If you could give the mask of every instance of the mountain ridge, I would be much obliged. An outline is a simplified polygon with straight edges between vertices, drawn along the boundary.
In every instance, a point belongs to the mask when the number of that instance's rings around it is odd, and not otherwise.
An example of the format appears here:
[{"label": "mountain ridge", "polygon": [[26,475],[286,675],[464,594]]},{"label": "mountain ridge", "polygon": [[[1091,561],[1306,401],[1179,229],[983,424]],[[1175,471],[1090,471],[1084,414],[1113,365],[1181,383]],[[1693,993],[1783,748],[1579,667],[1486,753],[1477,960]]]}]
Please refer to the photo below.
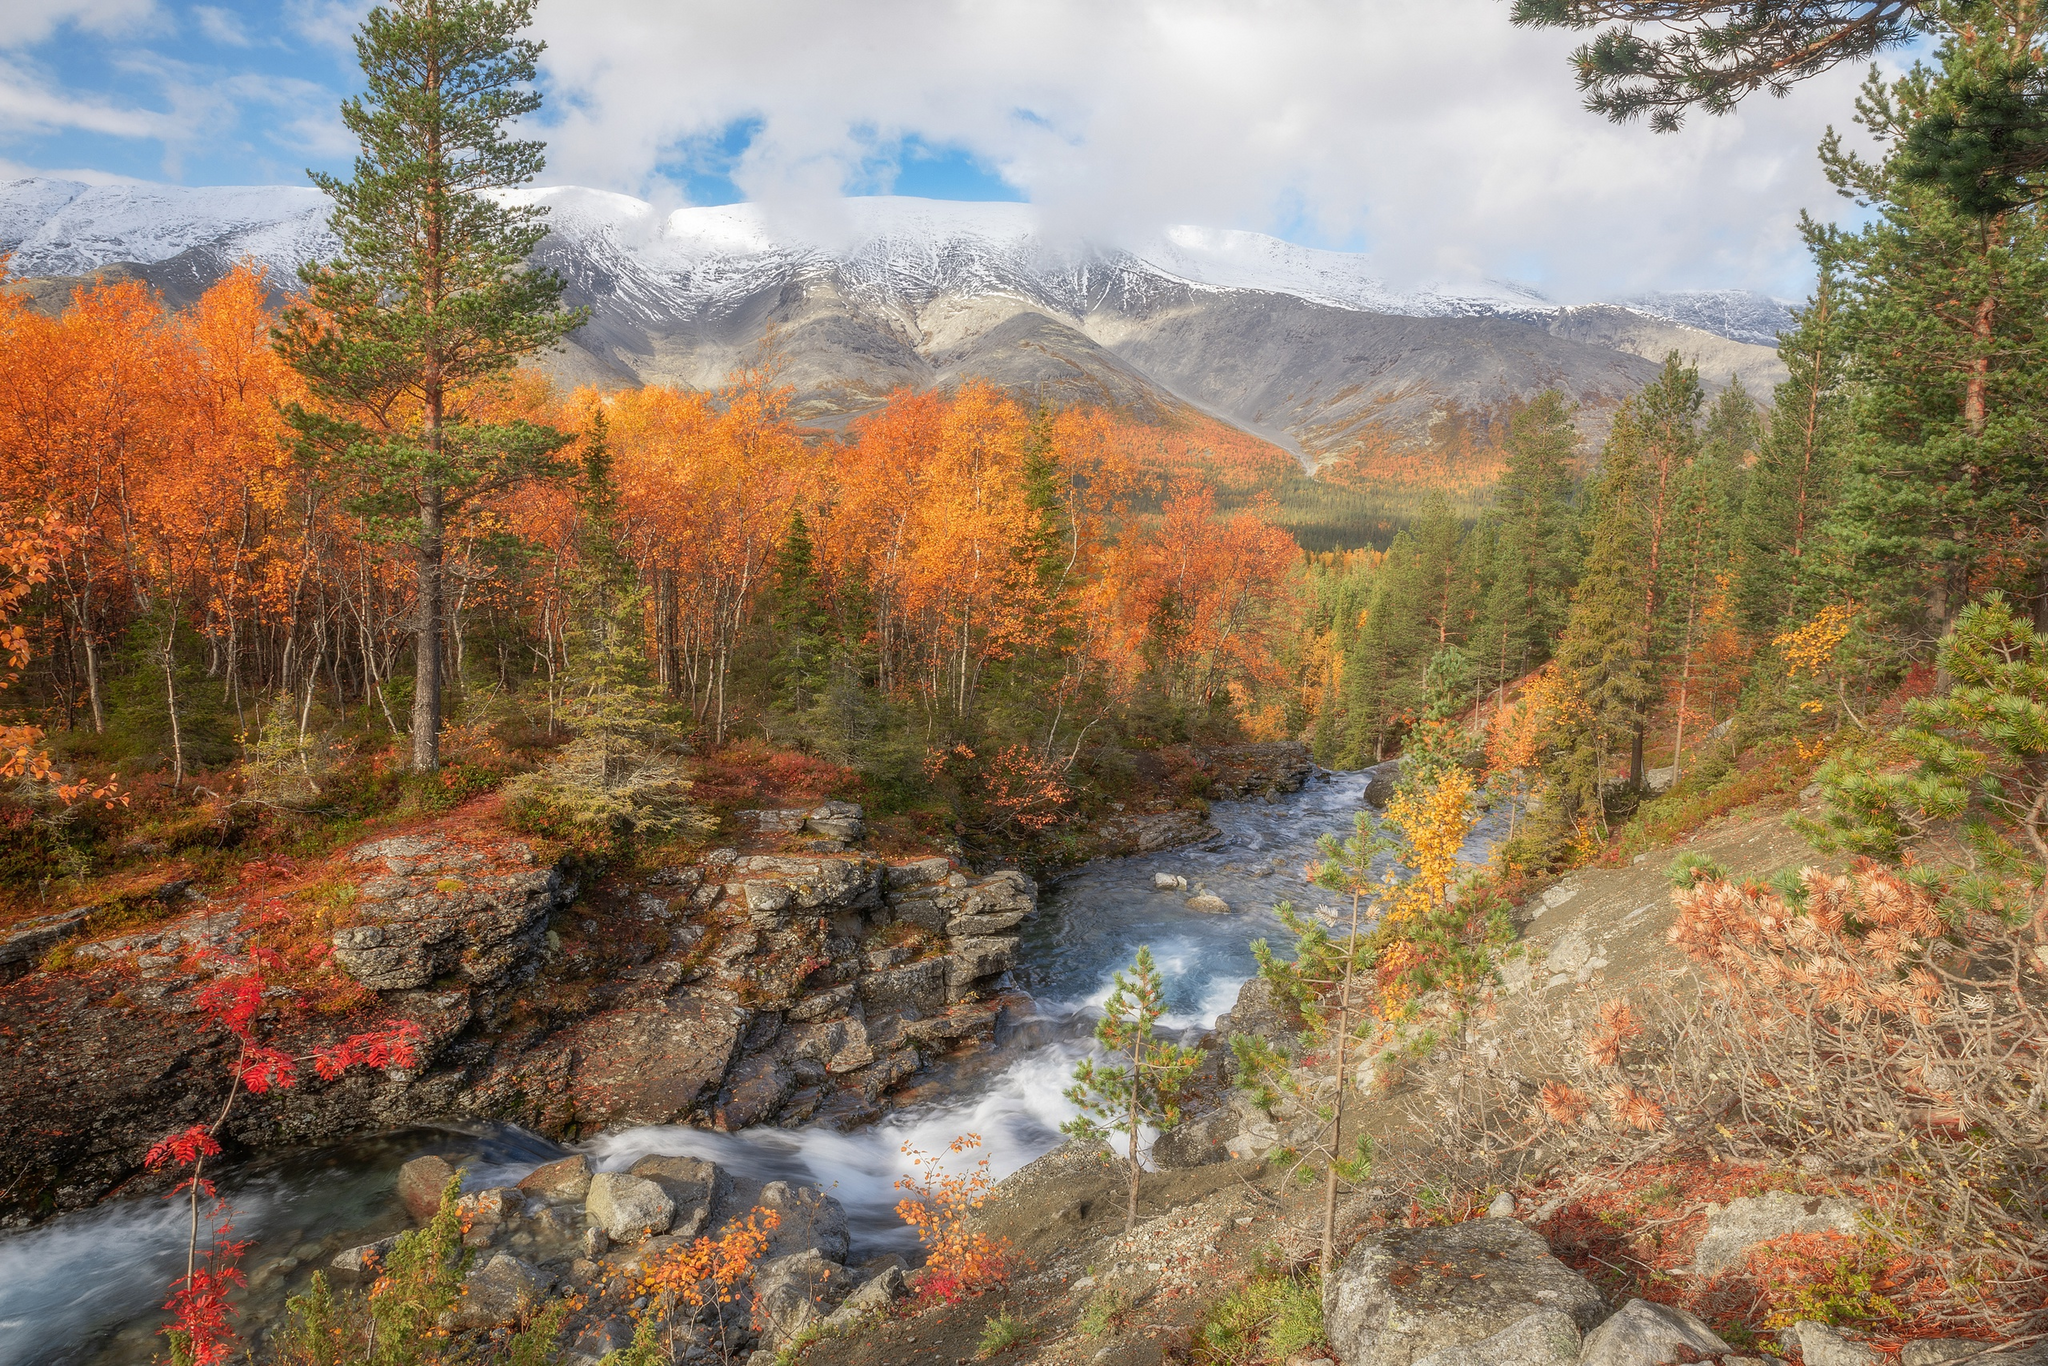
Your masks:
[{"label": "mountain ridge", "polygon": [[[534,258],[564,275],[572,302],[592,305],[593,321],[547,364],[563,380],[609,385],[670,381],[704,389],[773,347],[805,420],[835,422],[871,407],[898,386],[946,387],[979,377],[1051,403],[1097,402],[1158,422],[1194,407],[1294,447],[1312,463],[1372,434],[1418,437],[1448,405],[1486,412],[1556,384],[1581,403],[1589,436],[1671,348],[1696,357],[1709,382],[1768,387],[1781,371],[1760,339],[1790,321],[1784,302],[1741,290],[1656,293],[1624,304],[1557,304],[1529,286],[1503,281],[1434,282],[1403,293],[1389,288],[1363,255],[1324,251],[1241,230],[1173,227],[1135,248],[1048,237],[1031,205],[880,197],[843,199],[801,230],[750,204],[664,210],[626,194],[548,186],[506,196],[550,209],[550,231]],[[288,279],[302,262],[333,253],[325,195],[305,187],[180,187],[127,182],[99,185],[35,176],[0,184],[0,245],[15,276],[56,282],[120,266],[180,303],[244,258]]]}]

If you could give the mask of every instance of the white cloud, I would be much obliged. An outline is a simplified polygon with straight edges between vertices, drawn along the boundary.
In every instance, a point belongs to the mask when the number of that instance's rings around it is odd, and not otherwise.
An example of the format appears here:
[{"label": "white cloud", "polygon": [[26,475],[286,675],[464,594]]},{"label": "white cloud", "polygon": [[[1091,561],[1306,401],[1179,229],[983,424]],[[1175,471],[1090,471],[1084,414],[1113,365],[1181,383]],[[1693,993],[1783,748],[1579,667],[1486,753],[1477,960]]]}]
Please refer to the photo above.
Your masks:
[{"label": "white cloud", "polygon": [[154,0],[10,0],[5,24],[0,26],[0,47],[26,47],[42,42],[64,25],[107,36],[123,35],[155,26],[160,17]]},{"label": "white cloud", "polygon": [[193,6],[193,14],[197,21],[201,32],[211,41],[221,45],[244,48],[251,46],[252,41],[240,18],[231,12],[216,6]]},{"label": "white cloud", "polygon": [[184,125],[178,117],[63,91],[30,66],[0,58],[0,134],[15,136],[46,132],[79,131],[131,138],[159,138],[179,135]]},{"label": "white cloud", "polygon": [[1328,241],[1360,237],[1395,282],[1441,274],[1520,275],[1564,297],[1588,297],[1640,288],[1736,284],[1794,290],[1807,273],[1794,226],[1801,206],[1831,216],[1836,206],[1812,153],[1826,122],[1846,123],[1857,72],[1841,70],[1726,119],[1698,118],[1676,136],[1611,126],[1581,110],[1565,59],[1572,36],[1512,29],[1502,0],[750,0],[542,0],[538,23],[553,90],[549,180],[650,192],[659,162],[742,117],[762,125],[732,175],[746,194],[814,228],[877,150],[905,134],[970,150],[1027,193],[1053,223],[1080,234],[1139,236],[1174,221],[1269,230],[1298,217]]},{"label": "white cloud", "polygon": [[342,50],[351,50],[356,30],[376,0],[285,0],[282,12],[290,28],[302,37],[317,44]]}]

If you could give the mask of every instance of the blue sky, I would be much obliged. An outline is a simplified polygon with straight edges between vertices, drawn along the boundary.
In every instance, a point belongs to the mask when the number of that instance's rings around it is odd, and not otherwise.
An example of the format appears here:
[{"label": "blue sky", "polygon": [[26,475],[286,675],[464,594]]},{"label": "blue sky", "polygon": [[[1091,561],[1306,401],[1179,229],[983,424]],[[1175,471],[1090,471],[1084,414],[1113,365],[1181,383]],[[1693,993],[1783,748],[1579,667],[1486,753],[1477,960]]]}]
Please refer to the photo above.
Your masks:
[{"label": "blue sky", "polygon": [[[352,148],[335,106],[360,85],[349,35],[363,6],[300,0],[285,3],[123,4],[42,7],[50,14],[38,37],[1,56],[0,81],[43,91],[72,106],[57,117],[0,120],[0,155],[22,170],[73,170],[193,185],[303,183],[306,168],[345,175]],[[847,191],[970,200],[1024,200],[1025,194],[964,147],[932,144],[911,132],[882,139],[847,184]],[[729,174],[763,124],[759,116],[743,115],[680,143],[654,164],[654,173],[694,204],[728,204],[748,198]]]},{"label": "blue sky", "polygon": [[[1842,207],[1820,177],[1812,150],[1828,123],[1846,125],[1858,72],[1846,68],[1724,119],[1696,119],[1678,136],[1610,126],[1581,110],[1565,59],[1574,37],[1513,29],[1500,0],[706,0],[539,0],[550,183],[591,185],[677,205],[756,201],[799,222],[830,217],[829,199],[852,192],[1031,201],[1052,230],[1107,239],[1148,236],[1173,223],[1256,230],[1312,246],[1368,252],[1391,284],[1508,276],[1568,298],[1615,297],[1635,289],[1743,286],[1799,295],[1810,275],[1796,227],[1801,208],[1834,218]],[[0,40],[0,173],[70,172],[192,184],[301,184],[306,167],[345,172],[352,149],[335,107],[356,79],[350,37],[365,0],[12,0]]]}]

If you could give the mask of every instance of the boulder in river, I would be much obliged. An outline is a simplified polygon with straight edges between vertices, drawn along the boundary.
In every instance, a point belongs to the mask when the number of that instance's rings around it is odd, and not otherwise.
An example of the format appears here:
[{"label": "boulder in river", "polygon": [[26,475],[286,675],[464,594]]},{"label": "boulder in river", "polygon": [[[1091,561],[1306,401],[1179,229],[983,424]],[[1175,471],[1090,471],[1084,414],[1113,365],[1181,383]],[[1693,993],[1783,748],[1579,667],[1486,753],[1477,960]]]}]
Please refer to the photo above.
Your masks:
[{"label": "boulder in river", "polygon": [[818,1186],[775,1181],[763,1187],[755,1204],[775,1212],[779,1221],[770,1238],[768,1255],[774,1258],[813,1250],[831,1263],[843,1262],[851,1246],[847,1216],[841,1203]]},{"label": "boulder in river", "polygon": [[1546,1310],[1566,1314],[1581,1331],[1593,1329],[1608,1315],[1603,1299],[1593,1285],[1555,1259],[1542,1237],[1515,1220],[1482,1218],[1445,1228],[1391,1231],[1366,1238],[1348,1255],[1334,1275],[1326,1303],[1328,1339],[1348,1366],[1405,1366],[1431,1353],[1475,1344]]},{"label": "boulder in river", "polygon": [[1205,891],[1189,899],[1186,903],[1187,909],[1206,914],[1228,914],[1232,909],[1224,899],[1210,892]]},{"label": "boulder in river", "polygon": [[603,1229],[612,1240],[624,1243],[636,1242],[650,1235],[666,1232],[674,1222],[676,1204],[661,1187],[651,1180],[622,1173],[600,1173],[593,1177],[585,1211],[591,1222]]},{"label": "boulder in river", "polygon": [[517,1188],[524,1193],[555,1201],[582,1201],[587,1197],[593,1173],[590,1159],[580,1153],[535,1169],[517,1183]]},{"label": "boulder in river", "polygon": [[411,1160],[401,1167],[397,1183],[397,1193],[401,1202],[415,1221],[423,1223],[431,1219],[439,1209],[442,1195],[449,1182],[458,1176],[457,1169],[440,1156],[430,1155]]},{"label": "boulder in river", "polygon": [[651,1154],[636,1161],[629,1170],[629,1175],[653,1182],[670,1197],[675,1211],[668,1231],[683,1237],[693,1237],[702,1232],[709,1222],[722,1187],[730,1187],[719,1167],[709,1161],[694,1157]]}]

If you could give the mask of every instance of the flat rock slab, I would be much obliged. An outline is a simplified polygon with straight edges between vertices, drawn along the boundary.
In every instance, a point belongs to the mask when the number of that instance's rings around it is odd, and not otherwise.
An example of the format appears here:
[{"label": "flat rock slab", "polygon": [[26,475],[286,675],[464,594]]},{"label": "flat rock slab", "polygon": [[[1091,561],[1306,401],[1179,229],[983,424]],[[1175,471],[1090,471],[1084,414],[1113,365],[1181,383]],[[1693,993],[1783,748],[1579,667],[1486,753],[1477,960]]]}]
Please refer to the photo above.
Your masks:
[{"label": "flat rock slab", "polygon": [[1858,1232],[1862,1203],[1846,1199],[1808,1196],[1782,1191],[1773,1191],[1761,1196],[1740,1198],[1709,1214],[1708,1226],[1695,1252],[1694,1272],[1703,1277],[1741,1266],[1750,1247],[1787,1235],[1831,1232],[1853,1237]]},{"label": "flat rock slab", "polygon": [[1326,1330],[1346,1366],[1407,1366],[1435,1352],[1475,1344],[1546,1310],[1567,1316],[1583,1332],[1596,1327],[1609,1312],[1596,1288],[1555,1259],[1541,1237],[1513,1219],[1482,1218],[1446,1228],[1393,1231],[1364,1239],[1342,1263],[1327,1301]]}]

